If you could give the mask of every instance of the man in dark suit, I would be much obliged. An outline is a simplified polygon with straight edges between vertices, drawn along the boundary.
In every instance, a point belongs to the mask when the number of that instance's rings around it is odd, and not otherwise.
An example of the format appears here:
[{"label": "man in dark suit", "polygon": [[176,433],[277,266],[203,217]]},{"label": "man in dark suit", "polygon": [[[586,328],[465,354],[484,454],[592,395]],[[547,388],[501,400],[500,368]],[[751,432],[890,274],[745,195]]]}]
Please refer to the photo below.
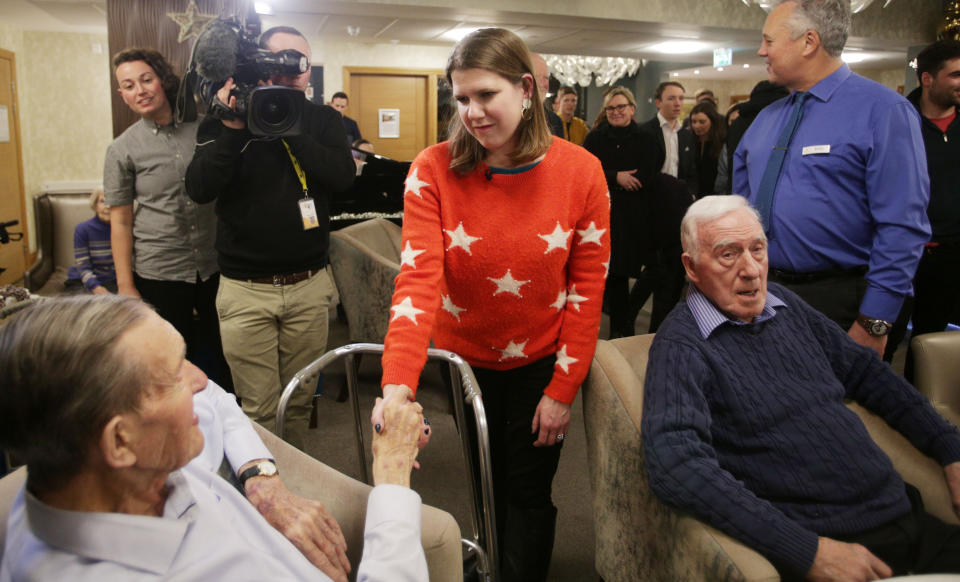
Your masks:
[{"label": "man in dark suit", "polygon": [[671,80],[658,85],[655,92],[655,103],[658,109],[658,115],[640,126],[642,130],[649,132],[657,138],[660,171],[685,182],[690,193],[694,195],[698,192],[696,162],[696,142],[693,133],[688,129],[683,129],[680,118],[682,111],[685,88],[680,84]]}]

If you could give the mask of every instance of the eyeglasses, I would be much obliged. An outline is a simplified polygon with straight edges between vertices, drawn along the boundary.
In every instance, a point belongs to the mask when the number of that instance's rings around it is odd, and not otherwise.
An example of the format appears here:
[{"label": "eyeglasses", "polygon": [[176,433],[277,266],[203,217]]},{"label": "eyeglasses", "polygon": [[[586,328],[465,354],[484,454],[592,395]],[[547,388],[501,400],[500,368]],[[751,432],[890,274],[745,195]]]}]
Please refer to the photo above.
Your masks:
[{"label": "eyeglasses", "polygon": [[620,113],[624,112],[626,108],[631,106],[628,104],[621,104],[614,106],[608,106],[604,108],[605,113],[609,114],[616,113]]}]

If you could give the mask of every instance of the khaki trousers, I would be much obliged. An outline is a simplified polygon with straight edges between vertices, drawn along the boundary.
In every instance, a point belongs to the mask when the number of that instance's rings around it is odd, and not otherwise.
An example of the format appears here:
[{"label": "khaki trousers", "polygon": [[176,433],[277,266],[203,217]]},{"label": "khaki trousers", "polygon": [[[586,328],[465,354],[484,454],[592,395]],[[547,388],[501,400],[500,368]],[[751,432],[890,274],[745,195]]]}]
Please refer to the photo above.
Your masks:
[{"label": "khaki trousers", "polygon": [[[243,410],[252,419],[274,433],[276,412],[282,390],[296,373],[325,352],[328,332],[328,313],[333,295],[332,281],[325,269],[310,278],[292,285],[279,286],[221,277],[216,302],[224,353],[230,367],[236,393],[240,397]],[[284,439],[299,448],[304,447],[314,386],[302,386],[292,397],[285,415]]]}]

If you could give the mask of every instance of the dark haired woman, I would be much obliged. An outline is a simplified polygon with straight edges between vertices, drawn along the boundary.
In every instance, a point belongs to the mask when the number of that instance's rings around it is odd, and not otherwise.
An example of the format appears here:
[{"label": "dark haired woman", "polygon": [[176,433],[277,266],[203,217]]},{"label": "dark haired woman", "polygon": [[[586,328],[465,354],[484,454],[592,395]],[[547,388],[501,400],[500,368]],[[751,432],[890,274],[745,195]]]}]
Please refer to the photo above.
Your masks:
[{"label": "dark haired woman", "polygon": [[[183,336],[187,344],[188,356],[221,386],[230,387],[232,383],[222,351],[215,302],[219,275],[214,247],[215,219],[213,204],[197,205],[186,195],[184,177],[196,144],[197,122],[175,122],[173,107],[180,80],[160,52],[150,49],[135,48],[122,51],[113,58],[118,90],[125,104],[141,118],[114,140],[107,149],[103,176],[105,201],[110,206],[111,242],[119,293],[144,299]],[[134,201],[139,205],[135,214],[133,209]]]},{"label": "dark haired woman", "polygon": [[[414,161],[406,181],[402,268],[397,278],[383,364],[382,386],[386,396],[403,385],[415,388],[430,344],[458,353],[472,365],[482,391],[489,427],[502,581],[545,581],[553,547],[556,510],[551,499],[551,486],[570,419],[570,407],[587,372],[598,334],[602,294],[609,255],[609,201],[601,164],[581,147],[550,136],[527,48],[515,34],[502,29],[482,29],[466,37],[456,46],[445,70],[459,111],[451,126],[450,140],[422,151]],[[388,430],[378,408],[371,417],[377,429]]]},{"label": "dark haired woman", "polygon": [[693,106],[690,116],[692,130],[697,139],[697,160],[698,182],[700,190],[698,198],[713,194],[717,175],[718,161],[724,146],[727,126],[724,117],[720,115],[711,101],[705,101]]}]

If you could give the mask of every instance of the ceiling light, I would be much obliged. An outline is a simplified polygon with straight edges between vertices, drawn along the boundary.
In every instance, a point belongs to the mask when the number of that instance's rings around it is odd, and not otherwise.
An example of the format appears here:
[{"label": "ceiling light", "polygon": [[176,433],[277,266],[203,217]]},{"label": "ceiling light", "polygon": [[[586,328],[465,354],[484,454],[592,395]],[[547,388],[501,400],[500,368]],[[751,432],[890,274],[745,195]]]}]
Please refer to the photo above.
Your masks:
[{"label": "ceiling light", "polygon": [[860,53],[853,53],[844,51],[841,56],[843,61],[850,64],[862,62],[868,58],[866,54]]},{"label": "ceiling light", "polygon": [[706,43],[693,41],[666,41],[647,47],[647,50],[667,54],[687,54],[701,51],[709,48]]},{"label": "ceiling light", "polygon": [[750,68],[750,64],[748,63],[744,63],[743,66],[744,69],[748,69]]},{"label": "ceiling light", "polygon": [[716,70],[720,72],[724,71],[724,67],[717,67]]},{"label": "ceiling light", "polygon": [[271,5],[267,2],[254,2],[254,7],[257,14],[268,15],[273,15],[274,11]]},{"label": "ceiling light", "polygon": [[349,36],[354,37],[358,36],[360,32],[360,27],[358,26],[352,25],[348,25],[346,28],[347,32]]},{"label": "ceiling light", "polygon": [[698,69],[694,70],[693,73],[694,75],[698,75],[700,74],[700,70]]},{"label": "ceiling light", "polygon": [[673,77],[679,77],[679,72],[674,72],[670,75]]},{"label": "ceiling light", "polygon": [[467,28],[454,28],[445,32],[441,35],[444,39],[455,41],[453,42],[458,42],[468,35],[477,30],[479,28],[469,27]]}]

